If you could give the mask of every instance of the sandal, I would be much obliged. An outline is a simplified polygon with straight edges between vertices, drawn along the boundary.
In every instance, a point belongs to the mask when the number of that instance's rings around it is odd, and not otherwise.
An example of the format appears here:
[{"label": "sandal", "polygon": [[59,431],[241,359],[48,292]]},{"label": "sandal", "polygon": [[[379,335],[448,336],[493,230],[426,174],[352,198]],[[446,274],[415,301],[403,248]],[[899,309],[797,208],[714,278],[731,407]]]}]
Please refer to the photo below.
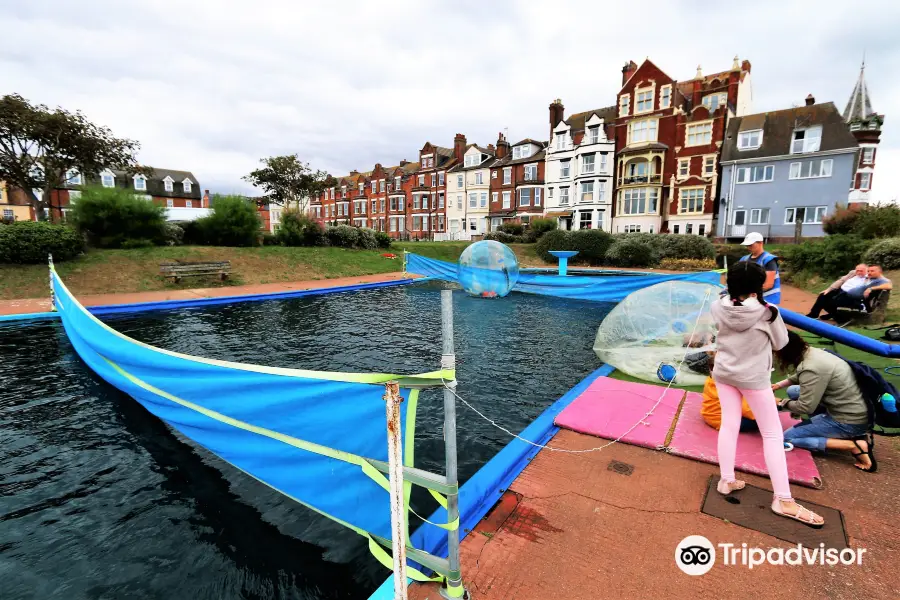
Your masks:
[{"label": "sandal", "polygon": [[[858,461],[858,457],[865,455],[869,457],[871,464],[870,468],[865,468],[858,465],[854,465],[858,470],[869,473],[875,473],[877,470],[877,462],[874,456],[873,450],[874,444],[874,439],[869,437],[865,438],[856,438],[852,440],[859,452],[850,452]],[[857,442],[864,439],[867,443],[868,449],[864,451]]]},{"label": "sandal", "polygon": [[730,482],[720,479],[717,485],[717,490],[720,494],[727,495],[735,491],[742,490],[745,486],[745,482],[741,480],[734,480]]},{"label": "sandal", "polygon": [[[824,525],[824,519],[820,516],[799,504],[794,501],[798,509],[796,514],[785,513],[782,509],[782,500],[779,498],[775,498],[771,506],[772,512],[780,516],[795,520],[815,529],[821,529]],[[822,522],[816,522],[816,518],[822,519]]]}]

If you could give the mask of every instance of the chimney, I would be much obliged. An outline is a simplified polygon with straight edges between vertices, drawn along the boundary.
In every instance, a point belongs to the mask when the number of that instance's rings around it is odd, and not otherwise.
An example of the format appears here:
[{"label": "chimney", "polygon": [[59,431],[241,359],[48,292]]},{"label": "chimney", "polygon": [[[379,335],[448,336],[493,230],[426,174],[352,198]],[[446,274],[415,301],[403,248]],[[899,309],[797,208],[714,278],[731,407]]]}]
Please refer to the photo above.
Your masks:
[{"label": "chimney", "polygon": [[360,173],[356,170],[351,170],[350,173],[351,176],[354,176],[359,174]]},{"label": "chimney", "polygon": [[201,207],[208,208],[209,206],[209,202],[210,198],[208,189],[207,188],[204,192],[202,199],[201,206]]},{"label": "chimney", "polygon": [[406,166],[408,163],[408,161],[406,160],[401,160],[399,164],[400,167]]},{"label": "chimney", "polygon": [[549,105],[550,136],[551,141],[553,136],[553,131],[557,124],[563,120],[564,116],[564,107],[560,99],[558,98]]},{"label": "chimney", "polygon": [[630,61],[623,67],[622,72],[623,75],[622,80],[623,87],[625,84],[638,68],[637,64],[634,61]]},{"label": "chimney", "polygon": [[815,100],[814,95],[810,94],[806,97],[805,102],[806,106],[810,106],[815,104]]},{"label": "chimney", "polygon": [[467,142],[465,135],[457,133],[454,138],[454,157],[458,163],[462,163],[464,158]]},{"label": "chimney", "polygon": [[494,145],[492,144],[488,144],[486,148],[490,154],[496,154],[496,149]]},{"label": "chimney", "polygon": [[502,132],[498,134],[498,139],[496,147],[496,154],[497,158],[503,158],[508,155],[509,151],[509,144]]}]

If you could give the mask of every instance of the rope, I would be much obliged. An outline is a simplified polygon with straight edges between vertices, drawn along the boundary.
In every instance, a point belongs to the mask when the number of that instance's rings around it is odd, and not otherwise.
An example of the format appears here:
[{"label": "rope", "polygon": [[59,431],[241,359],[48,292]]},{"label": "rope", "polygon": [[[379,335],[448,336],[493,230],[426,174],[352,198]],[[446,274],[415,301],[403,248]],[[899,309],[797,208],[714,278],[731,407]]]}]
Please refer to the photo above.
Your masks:
[{"label": "rope", "polygon": [[[674,378],[670,381],[652,407],[633,425],[618,437],[601,446],[579,450],[570,450],[537,443],[522,437],[504,427],[484,414],[464,399],[442,378],[443,386],[452,393],[454,397],[490,424],[514,438],[540,449],[545,449],[550,451],[574,454],[579,454],[600,451],[616,443],[629,434],[641,424],[650,425],[645,419],[651,416],[664,398],[676,379]],[[696,329],[699,324],[703,309],[709,297],[708,291],[698,312],[698,316],[688,342],[686,351],[678,365],[679,371],[684,363],[688,354],[694,349],[689,345],[693,342]],[[627,390],[609,390],[613,391],[623,391],[634,393]]]}]

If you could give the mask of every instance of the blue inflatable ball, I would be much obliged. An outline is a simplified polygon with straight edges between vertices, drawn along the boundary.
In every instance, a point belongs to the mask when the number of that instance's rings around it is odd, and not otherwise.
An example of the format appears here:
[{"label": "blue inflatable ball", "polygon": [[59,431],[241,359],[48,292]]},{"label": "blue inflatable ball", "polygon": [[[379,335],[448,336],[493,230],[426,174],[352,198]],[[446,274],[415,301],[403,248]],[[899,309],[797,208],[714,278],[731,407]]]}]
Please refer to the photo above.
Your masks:
[{"label": "blue inflatable ball", "polygon": [[479,297],[495,298],[504,297],[512,290],[519,278],[519,267],[517,259],[512,250],[502,243],[495,241],[479,241],[467,247],[460,257],[457,269],[458,281],[465,291],[471,295]]},{"label": "blue inflatable ball", "polygon": [[657,377],[662,381],[667,383],[672,382],[675,378],[677,374],[677,369],[673,365],[662,363],[658,366],[657,373]]}]

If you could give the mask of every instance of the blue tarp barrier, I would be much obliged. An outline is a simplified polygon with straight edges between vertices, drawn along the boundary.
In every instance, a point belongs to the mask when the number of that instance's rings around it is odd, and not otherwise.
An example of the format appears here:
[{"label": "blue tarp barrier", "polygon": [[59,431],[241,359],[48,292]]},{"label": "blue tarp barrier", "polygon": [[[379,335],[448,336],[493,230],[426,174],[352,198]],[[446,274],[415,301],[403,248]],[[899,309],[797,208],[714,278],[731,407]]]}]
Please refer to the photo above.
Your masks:
[{"label": "blue tarp barrier", "polygon": [[[600,302],[619,302],[634,291],[660,283],[674,280],[707,283],[718,285],[721,281],[721,275],[715,271],[671,275],[667,274],[648,274],[633,277],[573,276],[561,277],[557,275],[551,275],[521,272],[513,291]],[[424,257],[413,253],[407,253],[406,272],[429,276],[451,282],[457,283],[457,264]]]}]

